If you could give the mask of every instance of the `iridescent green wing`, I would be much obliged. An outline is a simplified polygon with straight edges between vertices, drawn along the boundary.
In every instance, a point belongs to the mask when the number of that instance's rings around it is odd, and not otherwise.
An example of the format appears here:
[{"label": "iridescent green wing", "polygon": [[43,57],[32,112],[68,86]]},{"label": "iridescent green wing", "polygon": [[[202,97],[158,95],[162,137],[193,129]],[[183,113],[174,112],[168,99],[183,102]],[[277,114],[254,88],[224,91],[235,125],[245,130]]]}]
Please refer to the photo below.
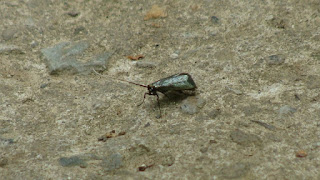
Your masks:
[{"label": "iridescent green wing", "polygon": [[168,91],[185,90],[192,90],[196,88],[196,85],[192,78],[190,74],[186,73],[179,73],[159,80],[151,84],[153,86],[154,86],[157,91],[164,93]]}]

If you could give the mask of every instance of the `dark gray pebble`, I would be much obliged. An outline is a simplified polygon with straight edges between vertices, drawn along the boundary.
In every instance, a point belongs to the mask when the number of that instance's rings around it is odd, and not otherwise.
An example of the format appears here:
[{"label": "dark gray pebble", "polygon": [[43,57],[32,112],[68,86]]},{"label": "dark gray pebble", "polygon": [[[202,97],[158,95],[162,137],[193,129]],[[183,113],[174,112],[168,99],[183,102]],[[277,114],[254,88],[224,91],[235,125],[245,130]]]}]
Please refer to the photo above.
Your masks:
[{"label": "dark gray pebble", "polygon": [[255,120],[252,120],[252,122],[256,123],[261,126],[265,127],[267,129],[274,131],[276,129],[275,126],[259,121]]},{"label": "dark gray pebble", "polygon": [[213,22],[215,24],[219,24],[220,21],[218,17],[214,16],[211,17],[211,22]]},{"label": "dark gray pebble", "polygon": [[42,89],[48,86],[50,84],[48,83],[43,83],[45,84],[41,84],[40,88]]},{"label": "dark gray pebble", "polygon": [[73,156],[69,157],[63,157],[59,159],[59,162],[61,166],[66,167],[77,166],[86,167],[87,165],[87,163],[82,159],[77,156]]},{"label": "dark gray pebble", "polygon": [[0,138],[0,146],[3,145],[5,146],[10,145],[14,143],[14,139],[8,138],[10,139],[4,138]]},{"label": "dark gray pebble", "polygon": [[266,58],[266,63],[269,65],[280,65],[284,63],[285,62],[285,58],[284,56],[279,54],[280,55],[272,55]]},{"label": "dark gray pebble", "polygon": [[80,13],[75,11],[71,11],[67,13],[69,16],[73,17],[77,17]]},{"label": "dark gray pebble", "polygon": [[86,27],[81,26],[76,28],[75,27],[74,34],[74,35],[81,34],[79,33],[88,34],[88,31],[84,28]]},{"label": "dark gray pebble", "polygon": [[8,163],[8,159],[4,157],[0,157],[0,167],[3,167],[7,165]]}]

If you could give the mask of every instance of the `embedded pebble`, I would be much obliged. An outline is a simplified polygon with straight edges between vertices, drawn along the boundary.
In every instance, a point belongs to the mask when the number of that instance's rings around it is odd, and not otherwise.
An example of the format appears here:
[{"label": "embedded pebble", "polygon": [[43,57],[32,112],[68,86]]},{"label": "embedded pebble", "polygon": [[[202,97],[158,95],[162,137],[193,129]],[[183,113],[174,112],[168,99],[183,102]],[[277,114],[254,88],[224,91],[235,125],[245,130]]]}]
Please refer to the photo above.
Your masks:
[{"label": "embedded pebble", "polygon": [[87,167],[87,163],[84,160],[77,156],[72,156],[70,157],[61,157],[59,160],[60,165],[64,167],[79,166],[83,167]]},{"label": "embedded pebble", "polygon": [[214,119],[219,115],[221,114],[221,113],[220,109],[213,109],[213,110],[207,113],[207,115],[209,118]]},{"label": "embedded pebble", "polygon": [[306,80],[306,85],[308,89],[315,89],[320,88],[320,76],[316,75],[309,75]]},{"label": "embedded pebble", "polygon": [[282,115],[290,115],[296,112],[298,110],[287,105],[284,106],[282,106],[279,110],[279,114]]},{"label": "embedded pebble", "polygon": [[276,129],[275,126],[269,124],[259,121],[255,120],[251,120],[251,121],[256,123],[261,126],[265,127],[267,129],[274,131]]},{"label": "embedded pebble", "polygon": [[280,65],[284,63],[285,62],[285,58],[284,56],[279,54],[280,55],[272,55],[266,58],[266,63],[269,65]]},{"label": "embedded pebble", "polygon": [[121,167],[122,167],[123,164],[122,159],[123,159],[121,154],[117,153],[113,153],[115,154],[112,154],[106,158],[102,160],[102,163],[100,165],[105,169],[103,170],[109,171],[113,171],[111,170],[117,169]]},{"label": "embedded pebble", "polygon": [[237,95],[242,95],[243,93],[243,92],[237,89],[233,89],[233,88],[227,86],[226,88],[230,91]]},{"label": "embedded pebble", "polygon": [[13,39],[11,38],[15,38],[14,37],[17,32],[17,28],[13,27],[11,28],[9,28],[5,30],[2,32],[2,36],[3,40],[7,41]]},{"label": "embedded pebble", "polygon": [[45,84],[41,84],[40,87],[42,89],[48,86],[50,84],[48,83],[43,83]]},{"label": "embedded pebble", "polygon": [[170,56],[171,59],[177,59],[179,56],[180,55],[176,53],[172,53]]},{"label": "embedded pebble", "polygon": [[213,24],[218,24],[220,20],[219,19],[218,17],[214,16],[211,17],[211,22],[215,23]]},{"label": "embedded pebble", "polygon": [[74,35],[81,34],[79,33],[88,34],[88,31],[84,28],[86,27],[80,26],[76,28],[75,27],[74,34]]},{"label": "embedded pebble", "polygon": [[8,159],[4,157],[0,157],[0,167],[3,167],[7,165],[8,163]]},{"label": "embedded pebble", "polygon": [[9,54],[11,53],[22,54],[24,53],[22,49],[20,47],[13,45],[0,44],[0,54]]},{"label": "embedded pebble", "polygon": [[206,101],[202,98],[199,96],[189,96],[188,98],[182,101],[181,108],[182,112],[186,113],[191,115],[196,113],[199,112],[199,108],[200,109],[205,105]]},{"label": "embedded pebble", "polygon": [[31,48],[34,48],[39,45],[39,43],[35,41],[32,41],[30,44]]},{"label": "embedded pebble", "polygon": [[246,133],[240,130],[235,130],[231,132],[230,136],[232,140],[233,141],[238,144],[241,145],[246,146],[250,146],[248,145],[254,144],[260,146],[262,143],[261,139],[256,135]]},{"label": "embedded pebble", "polygon": [[143,61],[139,61],[137,62],[136,63],[136,67],[141,68],[154,68],[158,65],[157,64],[153,62]]},{"label": "embedded pebble", "polygon": [[72,17],[76,17],[81,13],[76,11],[75,11],[74,11],[67,12],[68,15]]},{"label": "embedded pebble", "polygon": [[[223,168],[220,172],[220,174],[222,177],[222,179],[237,179],[246,176],[250,169],[250,164],[246,163],[238,162],[239,163],[232,164]],[[245,177],[244,179],[246,179]]]},{"label": "embedded pebble", "polygon": [[98,70],[102,70],[106,69],[106,67],[108,60],[111,56],[111,53],[106,52],[99,54],[94,54],[90,61],[83,63],[77,60],[83,55],[85,50],[88,49],[89,45],[86,41],[80,41],[78,42],[62,42],[51,47],[45,48],[41,50],[43,56],[48,67],[50,74],[58,74],[69,73],[74,74],[78,73],[85,74],[92,72],[92,68]]},{"label": "embedded pebble", "polygon": [[14,143],[14,139],[8,138],[10,139],[4,138],[0,138],[0,147],[4,146],[2,147],[10,145]]}]

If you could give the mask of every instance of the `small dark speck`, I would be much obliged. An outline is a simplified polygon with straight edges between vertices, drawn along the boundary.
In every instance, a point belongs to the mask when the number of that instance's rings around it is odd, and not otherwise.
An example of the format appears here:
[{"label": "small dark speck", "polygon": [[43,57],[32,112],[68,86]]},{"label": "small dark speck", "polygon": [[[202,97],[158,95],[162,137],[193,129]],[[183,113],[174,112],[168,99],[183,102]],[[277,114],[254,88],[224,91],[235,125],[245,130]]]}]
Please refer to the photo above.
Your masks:
[{"label": "small dark speck", "polygon": [[145,124],[144,127],[149,127],[150,125],[149,121],[148,123]]},{"label": "small dark speck", "polygon": [[256,120],[250,120],[253,122],[258,124],[259,125],[264,127],[265,128],[273,131],[276,130],[276,127],[272,125],[266,123]]},{"label": "small dark speck", "polygon": [[76,35],[82,33],[87,34],[88,33],[86,29],[84,28],[86,27],[81,26],[76,28],[75,27],[74,34]]},{"label": "small dark speck", "polygon": [[49,84],[47,83],[45,83],[41,85],[40,88],[42,89],[46,88]]},{"label": "small dark speck", "polygon": [[67,14],[72,17],[75,17],[79,15],[80,13],[79,12],[71,11],[72,12],[68,12]]},{"label": "small dark speck", "polygon": [[219,18],[215,16],[213,16],[212,15],[211,20],[214,24],[218,24],[219,22]]}]

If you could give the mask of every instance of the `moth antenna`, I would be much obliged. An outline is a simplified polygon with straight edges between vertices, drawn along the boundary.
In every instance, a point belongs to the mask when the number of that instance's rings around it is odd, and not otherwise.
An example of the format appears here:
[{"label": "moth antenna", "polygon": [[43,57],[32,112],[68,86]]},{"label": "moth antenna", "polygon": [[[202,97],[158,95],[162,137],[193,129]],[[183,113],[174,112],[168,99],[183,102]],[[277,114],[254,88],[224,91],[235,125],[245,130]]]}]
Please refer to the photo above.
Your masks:
[{"label": "moth antenna", "polygon": [[136,83],[129,81],[121,79],[116,78],[109,76],[103,75],[99,73],[94,69],[92,69],[94,73],[100,76],[105,77],[109,77],[110,79],[110,77],[120,81],[125,82],[136,85],[143,87],[146,87],[147,89],[148,86],[141,84]]}]

